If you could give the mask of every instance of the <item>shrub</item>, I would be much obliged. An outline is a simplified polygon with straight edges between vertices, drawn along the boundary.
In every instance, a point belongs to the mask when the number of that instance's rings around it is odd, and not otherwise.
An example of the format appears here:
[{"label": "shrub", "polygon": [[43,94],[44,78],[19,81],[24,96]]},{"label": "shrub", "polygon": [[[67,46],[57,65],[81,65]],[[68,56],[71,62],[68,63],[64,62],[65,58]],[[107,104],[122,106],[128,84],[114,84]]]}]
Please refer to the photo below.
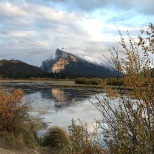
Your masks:
[{"label": "shrub", "polygon": [[0,122],[0,130],[11,131],[15,132],[19,130],[23,123],[25,122],[27,114],[28,108],[29,107],[25,104],[22,104],[22,99],[24,95],[24,93],[19,89],[16,90],[14,89],[7,90],[3,88],[0,88]]},{"label": "shrub", "polygon": [[14,148],[20,148],[26,146],[31,146],[31,147],[37,144],[37,138],[36,133],[34,129],[34,126],[29,118],[27,113],[28,109],[28,104],[23,104],[22,101],[24,94],[21,89],[11,89],[7,90],[1,87],[0,90],[0,137],[1,135],[0,142],[5,146],[6,146]]},{"label": "shrub", "polygon": [[106,85],[111,85],[118,86],[122,86],[124,84],[123,79],[124,78],[109,78],[105,79],[105,81]]},{"label": "shrub", "polygon": [[[125,58],[120,58],[120,51],[115,50],[115,54],[112,53],[111,61],[112,61],[115,67],[119,72],[124,74],[123,78],[125,94],[119,89],[119,93],[117,94],[107,87],[105,87],[110,94],[116,99],[113,101],[107,97],[108,96],[103,95],[103,99],[98,97],[100,103],[100,107],[98,107],[103,116],[102,119],[101,127],[103,130],[104,135],[104,139],[109,149],[110,153],[117,154],[154,154],[154,87],[151,68],[152,64],[150,61],[150,54],[154,52],[154,27],[151,23],[147,31],[141,31],[141,35],[139,36],[139,40],[135,42],[128,34],[129,37],[130,47],[127,46],[121,33],[121,45],[123,48],[122,53]],[[127,90],[128,87],[132,88],[133,91],[131,92]],[[103,127],[103,123],[107,124],[108,127]]]},{"label": "shrub", "polygon": [[98,78],[82,78],[84,77],[75,79],[75,83],[77,84],[81,84],[94,85],[101,85],[102,81],[102,79]]},{"label": "shrub", "polygon": [[70,139],[71,152],[69,153],[78,154],[104,154],[106,153],[104,149],[103,151],[102,145],[100,141],[100,139],[98,135],[97,128],[94,127],[94,131],[90,133],[89,131],[88,133],[87,125],[86,123],[83,125],[80,120],[80,125],[76,125],[74,120],[72,120],[72,125],[69,127]]},{"label": "shrub", "polygon": [[53,148],[54,148],[55,153],[62,154],[103,154],[107,154],[107,153],[105,150],[104,151],[100,142],[99,143],[100,139],[98,136],[97,129],[93,130],[95,131],[91,133],[88,132],[87,128],[87,124],[83,125],[80,121],[80,125],[76,125],[74,120],[72,120],[72,124],[73,125],[69,126],[69,135],[67,134],[65,130],[59,127],[55,126],[50,128],[48,133],[43,137],[42,141],[41,141],[44,146],[49,146]]}]

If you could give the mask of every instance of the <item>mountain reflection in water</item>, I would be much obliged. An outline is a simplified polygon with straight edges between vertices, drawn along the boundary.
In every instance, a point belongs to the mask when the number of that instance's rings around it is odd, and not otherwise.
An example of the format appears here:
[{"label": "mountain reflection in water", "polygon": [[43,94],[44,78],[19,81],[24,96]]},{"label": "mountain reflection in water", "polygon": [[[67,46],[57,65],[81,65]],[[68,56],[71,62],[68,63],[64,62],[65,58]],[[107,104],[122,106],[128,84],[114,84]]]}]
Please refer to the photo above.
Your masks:
[{"label": "mountain reflection in water", "polygon": [[56,89],[58,88],[53,88],[52,90],[51,88],[51,93],[54,98],[56,99],[56,104],[55,102],[54,107],[58,107],[67,106],[71,103],[72,104],[74,104],[76,100],[75,96],[70,95],[65,93],[64,90]]},{"label": "mountain reflection in water", "polygon": [[[52,103],[55,108],[60,108],[75,104],[75,102],[84,100],[90,98],[91,94],[86,93],[86,91],[84,90],[82,88],[80,92],[80,89],[68,89],[60,88],[62,89],[58,88],[42,88],[44,89],[39,89],[38,91],[41,95],[42,99],[46,100],[48,99],[52,100]],[[33,95],[31,94],[33,93],[29,94],[29,95]],[[83,94],[83,90],[84,92]],[[93,93],[94,95],[94,92]]]},{"label": "mountain reflection in water", "polygon": [[[55,125],[63,127],[67,129],[70,124],[71,126],[71,122],[72,118],[76,120],[77,123],[78,119],[82,119],[80,120],[88,123],[95,122],[95,119],[99,120],[101,119],[101,115],[99,111],[96,108],[96,107],[89,102],[91,101],[97,104],[98,100],[96,100],[94,94],[99,94],[103,92],[103,91],[97,89],[75,88],[66,88],[46,87],[42,85],[36,86],[38,85],[32,84],[16,84],[18,83],[11,84],[7,83],[6,86],[3,84],[4,87],[10,88],[8,87],[20,88],[24,91],[25,95],[23,101],[28,102],[29,102],[32,107],[31,112],[30,110],[29,114],[36,116],[40,118],[46,123],[47,123],[47,128],[48,128]],[[40,135],[44,134],[44,130],[40,130],[39,133]]]},{"label": "mountain reflection in water", "polygon": [[51,89],[52,96],[56,98],[58,101],[63,102],[61,101],[66,101],[68,99],[67,95],[64,94],[64,90],[56,89],[58,88],[55,88]]}]

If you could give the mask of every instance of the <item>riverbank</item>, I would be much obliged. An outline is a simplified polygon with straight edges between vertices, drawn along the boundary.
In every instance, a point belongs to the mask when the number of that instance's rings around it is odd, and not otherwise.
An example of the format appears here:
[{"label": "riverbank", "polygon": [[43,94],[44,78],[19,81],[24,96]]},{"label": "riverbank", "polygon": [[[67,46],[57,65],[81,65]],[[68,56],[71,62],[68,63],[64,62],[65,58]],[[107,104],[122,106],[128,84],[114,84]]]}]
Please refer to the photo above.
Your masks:
[{"label": "riverbank", "polygon": [[0,80],[0,84],[2,85],[4,83],[19,83],[23,84],[21,83],[25,84],[32,83],[39,85],[53,86],[66,87],[77,87],[92,88],[102,88],[102,86],[100,85],[91,85],[81,84],[77,84],[73,81],[75,80],[18,80],[7,79],[3,80]]}]

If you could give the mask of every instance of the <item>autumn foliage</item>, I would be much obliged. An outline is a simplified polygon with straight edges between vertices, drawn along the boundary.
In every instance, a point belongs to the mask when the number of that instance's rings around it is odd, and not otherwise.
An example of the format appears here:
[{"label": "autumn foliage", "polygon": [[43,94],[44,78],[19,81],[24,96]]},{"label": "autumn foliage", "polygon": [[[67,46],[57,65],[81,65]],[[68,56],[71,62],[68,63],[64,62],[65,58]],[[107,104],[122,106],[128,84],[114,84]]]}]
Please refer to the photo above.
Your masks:
[{"label": "autumn foliage", "polygon": [[26,113],[28,109],[28,106],[24,104],[22,104],[22,99],[24,95],[25,94],[21,91],[23,90],[17,89],[18,90],[13,89],[7,90],[3,88],[0,88],[0,131],[6,131],[10,132],[11,131],[15,132],[19,130],[21,126],[25,121],[25,117],[27,113]]},{"label": "autumn foliage", "polygon": [[[102,116],[101,127],[103,130],[105,144],[109,147],[109,153],[114,154],[154,154],[154,94],[153,71],[152,67],[153,65],[152,59],[154,51],[154,25],[150,24],[147,30],[141,30],[141,33],[138,37],[138,39],[134,39],[130,37],[128,32],[129,43],[125,40],[122,34],[120,32],[121,38],[120,43],[123,49],[119,50],[115,49],[111,51],[111,61],[115,67],[119,72],[123,74],[123,83],[122,88],[123,89],[119,88],[118,93],[109,87],[105,87],[110,97],[103,95],[103,99],[98,97],[100,104],[99,110],[101,111]],[[103,127],[103,123],[107,125],[107,127]],[[131,91],[128,89],[131,88]]]}]

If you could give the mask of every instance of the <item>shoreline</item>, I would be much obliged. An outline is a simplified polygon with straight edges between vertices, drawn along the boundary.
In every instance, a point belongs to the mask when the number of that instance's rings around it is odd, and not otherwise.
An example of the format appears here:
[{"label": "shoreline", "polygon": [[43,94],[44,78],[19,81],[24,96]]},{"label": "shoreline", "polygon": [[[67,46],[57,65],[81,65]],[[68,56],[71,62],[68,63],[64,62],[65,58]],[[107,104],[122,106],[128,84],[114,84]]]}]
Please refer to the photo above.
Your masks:
[{"label": "shoreline", "polygon": [[64,87],[77,87],[92,88],[104,88],[100,85],[91,85],[81,84],[77,84],[73,81],[75,80],[22,80],[24,79],[20,80],[14,80],[10,79],[6,79],[4,80],[0,80],[0,85],[4,83],[4,84],[7,83],[24,83],[22,84],[27,83],[33,83],[38,85],[42,85],[42,84],[47,86],[51,86]]}]

